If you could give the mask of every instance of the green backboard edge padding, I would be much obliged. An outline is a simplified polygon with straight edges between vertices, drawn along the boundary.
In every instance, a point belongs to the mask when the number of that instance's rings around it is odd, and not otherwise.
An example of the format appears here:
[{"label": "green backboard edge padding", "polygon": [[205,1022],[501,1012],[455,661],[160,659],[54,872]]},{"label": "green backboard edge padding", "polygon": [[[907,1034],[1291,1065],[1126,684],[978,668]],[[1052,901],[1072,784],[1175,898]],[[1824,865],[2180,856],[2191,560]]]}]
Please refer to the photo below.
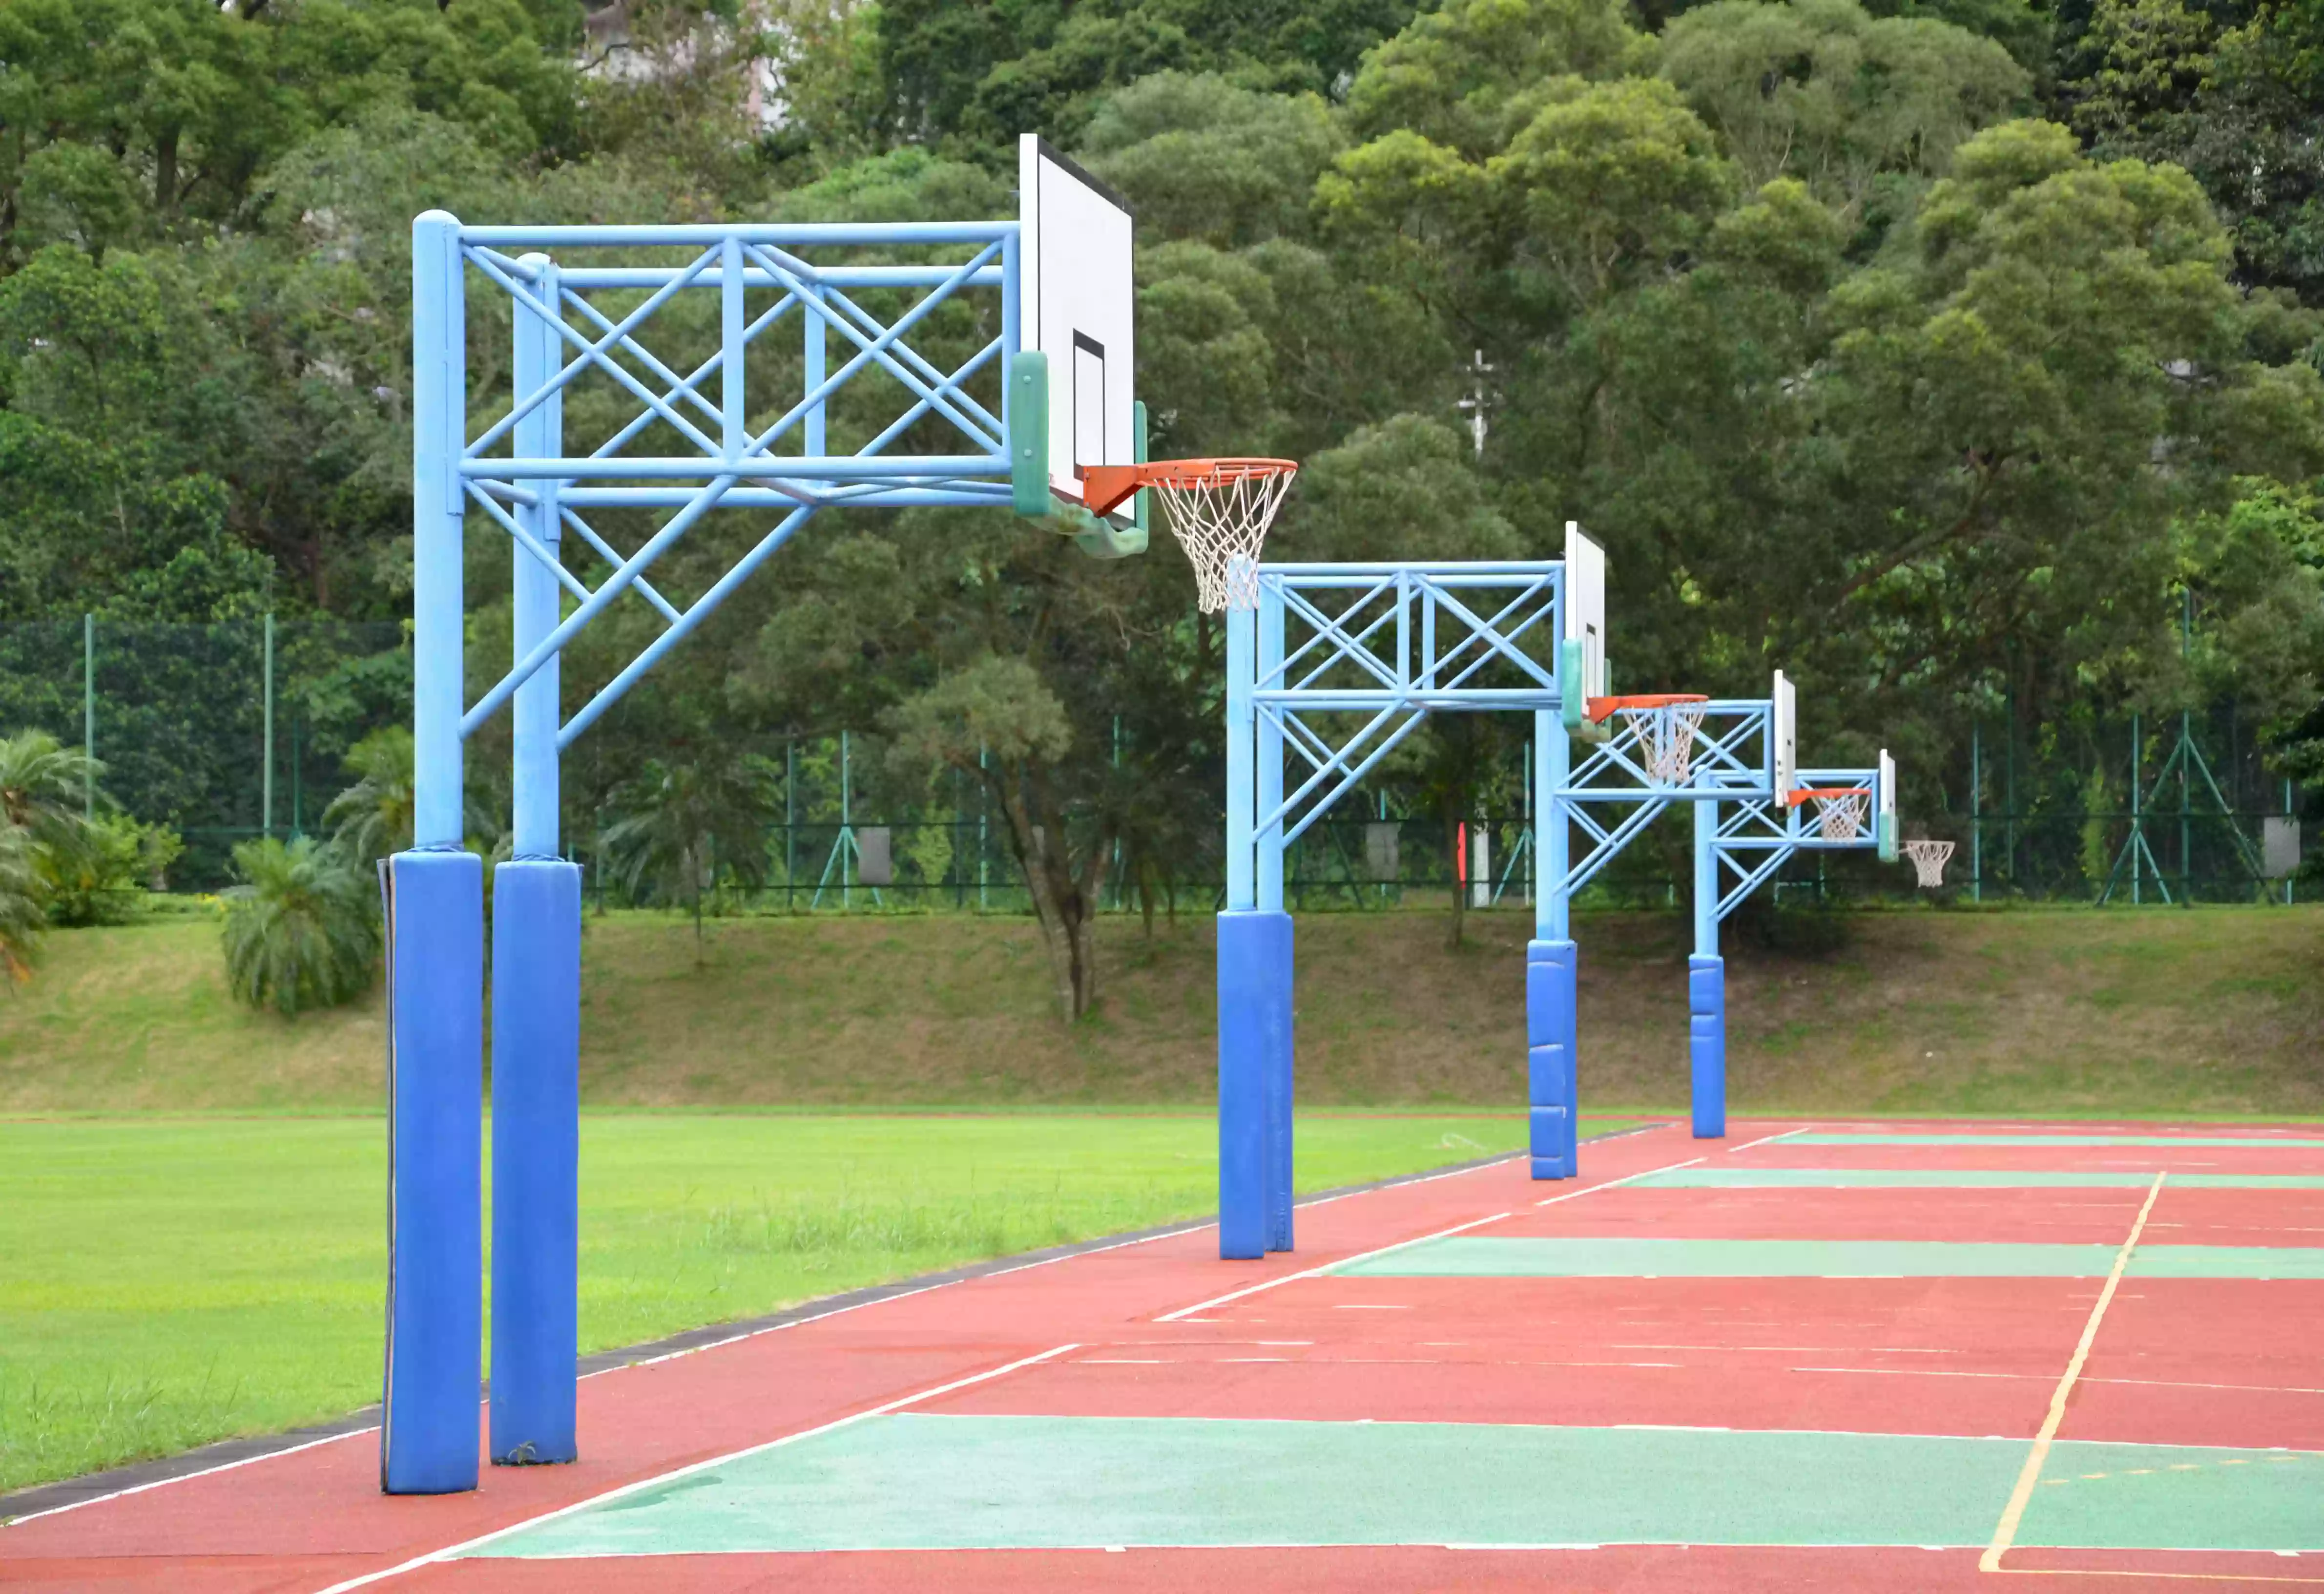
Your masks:
[{"label": "green backboard edge padding", "polygon": [[1047,355],[1038,351],[1022,351],[1011,357],[1009,367],[1008,438],[1010,459],[1012,506],[1019,515],[1039,517],[1052,513],[1047,452],[1049,434],[1048,411],[1049,387]]},{"label": "green backboard edge padding", "polygon": [[[1148,545],[1148,490],[1141,489],[1134,495],[1134,523],[1130,528],[1121,528],[1104,517],[1093,516],[1077,506],[1061,506],[1061,510],[1080,527],[1075,535],[1076,545],[1084,554],[1096,559],[1111,560],[1144,554]],[[1133,402],[1134,461],[1141,465],[1148,461],[1147,409],[1143,401]]]},{"label": "green backboard edge padding", "polygon": [[[1009,367],[1008,434],[1012,506],[1017,514],[1033,518],[1052,517],[1067,524],[1080,551],[1093,558],[1111,560],[1142,554],[1148,547],[1147,493],[1138,494],[1135,524],[1127,529],[1056,498],[1050,491],[1048,460],[1050,387],[1047,356],[1039,351],[1022,351],[1011,357]],[[1139,463],[1146,460],[1145,407],[1141,401],[1135,409]]]}]

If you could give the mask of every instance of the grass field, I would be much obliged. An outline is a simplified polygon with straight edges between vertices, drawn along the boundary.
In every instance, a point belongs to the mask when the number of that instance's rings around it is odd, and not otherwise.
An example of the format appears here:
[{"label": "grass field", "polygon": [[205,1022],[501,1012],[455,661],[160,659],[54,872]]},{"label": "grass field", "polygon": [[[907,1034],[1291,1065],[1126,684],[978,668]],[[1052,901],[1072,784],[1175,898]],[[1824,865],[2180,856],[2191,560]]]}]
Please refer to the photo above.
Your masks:
[{"label": "grass field", "polygon": [[[1738,1108],[1753,1110],[2236,1114],[2324,1114],[2324,907],[1849,914],[1849,944],[1823,959],[1729,949],[1730,1081]],[[1102,1006],[1070,1030],[1053,1017],[1037,931],[1028,920],[951,917],[739,919],[714,922],[701,965],[684,920],[640,913],[589,918],[585,941],[584,1098],[602,1106],[1205,1103],[1214,1087],[1212,937],[1206,916],[1143,940],[1133,919],[1102,923]],[[376,1107],[383,1047],[377,1004],[290,1021],[238,1008],[225,995],[214,922],[175,918],[129,928],[58,933],[34,982],[0,998],[0,1112]],[[1438,913],[1311,915],[1299,922],[1301,1090],[1305,1104],[1511,1104],[1523,1098],[1523,913],[1473,913],[1466,949],[1447,951]],[[1581,914],[1583,1091],[1594,1106],[1675,1106],[1685,1100],[1684,925],[1677,915]]]},{"label": "grass field", "polygon": [[[156,1121],[0,1122],[0,1492],[235,1434],[272,1431],[347,1412],[378,1398],[383,1348],[384,1135],[381,1119],[268,1117]],[[1205,1212],[1215,1208],[1214,1123],[1202,1115],[1011,1114],[996,1116],[594,1115],[583,1122],[582,1348],[612,1348],[879,1281]],[[1520,1145],[1522,1112],[1493,1116],[1312,1116],[1299,1127],[1297,1180],[1305,1190],[1430,1168]]]}]

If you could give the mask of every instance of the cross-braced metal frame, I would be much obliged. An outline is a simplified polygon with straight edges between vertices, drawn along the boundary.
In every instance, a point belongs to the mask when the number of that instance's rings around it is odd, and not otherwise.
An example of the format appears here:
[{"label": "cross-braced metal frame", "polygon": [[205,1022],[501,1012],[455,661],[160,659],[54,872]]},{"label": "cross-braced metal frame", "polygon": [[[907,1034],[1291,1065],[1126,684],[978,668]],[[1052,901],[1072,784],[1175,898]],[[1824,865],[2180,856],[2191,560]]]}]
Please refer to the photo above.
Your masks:
[{"label": "cross-braced metal frame", "polygon": [[[822,508],[1001,505],[1047,511],[1046,375],[1020,328],[1019,222],[477,227],[433,211],[413,223],[415,845],[382,867],[390,925],[391,1257],[383,1487],[396,1493],[475,1487],[481,1306],[482,862],[464,848],[463,743],[505,707],[513,728],[513,858],[493,873],[492,1459],[500,1463],[574,1458],[579,876],[559,856],[558,755]],[[513,570],[512,665],[470,703],[466,698],[465,533],[472,516],[509,537]],[[561,717],[559,659],[577,636],[625,596],[652,610],[662,627],[568,718]],[[690,600],[678,602],[650,573],[715,511],[769,515]],[[512,338],[508,403],[472,421],[467,342],[472,307],[486,325],[505,310]]]},{"label": "cross-braced metal frame", "polygon": [[1875,769],[1804,768],[1797,771],[1798,791],[1859,791],[1867,793],[1868,819],[1849,840],[1826,839],[1804,801],[1779,801],[1765,774],[1747,775],[1714,757],[1698,765],[1694,783],[1705,797],[1695,807],[1693,860],[1693,947],[1689,961],[1690,1063],[1694,1134],[1704,1138],[1724,1135],[1726,1113],[1726,1011],[1723,955],[1720,951],[1719,925],[1800,851],[1875,850],[1893,857],[1893,837],[1870,815],[1884,813],[1895,795],[1884,788],[1893,777],[1886,759]]},{"label": "cross-braced metal frame", "polygon": [[1228,612],[1228,895],[1220,940],[1222,1255],[1247,1257],[1291,1247],[1291,922],[1284,909],[1283,848],[1354,789],[1432,713],[1517,711],[1534,714],[1534,787],[1541,876],[1527,959],[1530,1141],[1536,1178],[1570,1177],[1576,1172],[1575,949],[1571,939],[1569,901],[1669,804],[1774,798],[1773,703],[1765,700],[1711,702],[1695,736],[1688,783],[1657,783],[1648,772],[1638,724],[1618,725],[1573,767],[1563,711],[1566,570],[1563,561],[1261,565],[1257,569],[1257,608]]},{"label": "cross-braced metal frame", "polygon": [[[1227,904],[1220,922],[1221,1253],[1244,1258],[1292,1248],[1292,924],[1283,903],[1284,848],[1353,789],[1432,713],[1516,710],[1534,713],[1536,737],[1564,746],[1559,664],[1566,587],[1563,562],[1272,564],[1257,567],[1255,609],[1229,608],[1227,619]],[[1286,753],[1299,771],[1286,783]]]}]

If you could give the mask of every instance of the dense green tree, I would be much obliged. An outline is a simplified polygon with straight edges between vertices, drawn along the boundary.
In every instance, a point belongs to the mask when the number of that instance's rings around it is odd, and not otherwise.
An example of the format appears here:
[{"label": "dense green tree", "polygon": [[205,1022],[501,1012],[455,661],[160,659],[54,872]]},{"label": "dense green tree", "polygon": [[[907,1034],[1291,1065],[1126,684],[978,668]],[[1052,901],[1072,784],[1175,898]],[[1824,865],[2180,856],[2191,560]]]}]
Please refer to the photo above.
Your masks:
[{"label": "dense green tree", "polygon": [[996,159],[1019,132],[1038,132],[1068,143],[1079,138],[1099,96],[1161,71],[1228,71],[1258,86],[1338,93],[1368,48],[1404,26],[1416,8],[1405,0],[1098,0],[1095,4],[997,5],[969,0],[889,0],[877,11],[869,63],[880,100],[881,132],[887,137],[982,150]]},{"label": "dense green tree", "polygon": [[1853,0],[1795,0],[1778,5],[1754,0],[1718,0],[1676,18],[1665,33],[1662,70],[1714,130],[1751,188],[1784,175],[1799,176],[1824,200],[1855,210],[1883,175],[1932,178],[1943,172],[1962,139],[2024,106],[2032,80],[1998,44],[1940,22],[1874,17]]},{"label": "dense green tree", "polygon": [[608,795],[613,820],[601,842],[610,865],[631,893],[687,905],[694,924],[697,961],[702,954],[705,898],[730,878],[741,890],[756,890],[768,877],[763,832],[775,802],[775,774],[766,759],[737,747],[699,747],[685,759],[651,760]]},{"label": "dense green tree", "polygon": [[[1736,0],[1628,6],[1603,0],[1035,2],[634,0],[584,33],[581,0],[17,0],[0,13],[0,619],[169,623],[238,658],[224,629],[264,609],[388,622],[409,605],[409,219],[432,205],[476,219],[917,218],[1013,214],[1013,135],[1043,132],[1127,195],[1139,215],[1139,383],[1158,453],[1278,452],[1305,462],[1274,546],[1306,557],[1554,555],[1565,520],[1582,519],[1613,553],[1614,663],[1622,685],[1757,692],[1778,664],[1803,681],[1812,746],[1848,756],[1840,727],[1881,728],[1932,792],[1978,704],[2236,702],[2319,781],[2315,533],[2324,297],[2319,12],[2308,1]],[[825,514],[581,742],[567,763],[567,829],[590,835],[624,782],[877,725],[894,733],[881,802],[982,780],[1049,928],[1064,1009],[1084,1011],[1099,988],[1086,925],[1115,848],[1150,901],[1216,869],[1219,631],[1161,531],[1145,559],[1099,564],[1074,552],[1071,523],[954,513]],[[1481,723],[1429,728],[1379,778],[1410,811],[1458,820],[1515,754]],[[390,651],[298,689],[336,756],[408,691],[409,656]],[[470,586],[472,692],[507,664],[507,542],[478,518]],[[721,511],[663,560],[655,582],[683,602],[766,532],[763,517]],[[604,686],[662,623],[625,601],[567,653],[568,709]],[[498,412],[509,385],[507,306],[477,292],[468,307],[472,412]],[[371,848],[395,844],[402,753],[378,741],[358,761]],[[505,721],[471,744],[477,844],[504,829]],[[988,309],[955,304],[914,334],[932,359],[964,361],[999,330]],[[833,446],[860,448],[895,412],[876,373],[832,404]],[[677,302],[648,338],[667,359],[702,358],[716,333],[711,305]],[[796,338],[755,346],[747,377],[754,413],[801,380]],[[568,433],[601,438],[634,402],[596,375],[568,394]],[[608,510],[592,524],[634,548],[655,517]],[[2198,636],[2181,653],[2180,593],[2192,594]],[[584,580],[606,567],[567,542]],[[894,446],[937,446],[930,422]]]}]

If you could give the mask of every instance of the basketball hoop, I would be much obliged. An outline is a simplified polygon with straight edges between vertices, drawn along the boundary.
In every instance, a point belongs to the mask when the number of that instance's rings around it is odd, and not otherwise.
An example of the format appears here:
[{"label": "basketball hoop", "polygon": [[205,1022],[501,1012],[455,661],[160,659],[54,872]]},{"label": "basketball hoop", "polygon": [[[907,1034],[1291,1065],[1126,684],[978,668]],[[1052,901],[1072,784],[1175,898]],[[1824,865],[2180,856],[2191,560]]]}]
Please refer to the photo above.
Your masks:
[{"label": "basketball hoop", "polygon": [[1862,832],[1869,809],[1870,791],[1866,788],[1802,789],[1792,795],[1794,805],[1812,800],[1817,804],[1816,831],[1821,840],[1844,843],[1855,841]]},{"label": "basketball hoop", "polygon": [[1261,457],[1156,461],[1138,466],[1090,467],[1084,471],[1084,505],[1093,514],[1105,514],[1142,487],[1155,488],[1170,530],[1194,567],[1198,583],[1199,606],[1205,613],[1257,607],[1256,567],[1267,533],[1299,467],[1295,461]]},{"label": "basketball hoop", "polygon": [[1614,714],[1620,713],[1626,728],[1635,736],[1648,778],[1657,785],[1676,785],[1688,779],[1695,733],[1704,718],[1708,699],[1701,694],[1665,693],[1588,699],[1584,709],[1590,720],[1601,723]]},{"label": "basketball hoop", "polygon": [[1955,844],[1950,841],[1922,839],[1907,839],[1902,843],[1902,849],[1915,867],[1918,887],[1933,888],[1941,885],[1944,867],[1955,850]]}]

